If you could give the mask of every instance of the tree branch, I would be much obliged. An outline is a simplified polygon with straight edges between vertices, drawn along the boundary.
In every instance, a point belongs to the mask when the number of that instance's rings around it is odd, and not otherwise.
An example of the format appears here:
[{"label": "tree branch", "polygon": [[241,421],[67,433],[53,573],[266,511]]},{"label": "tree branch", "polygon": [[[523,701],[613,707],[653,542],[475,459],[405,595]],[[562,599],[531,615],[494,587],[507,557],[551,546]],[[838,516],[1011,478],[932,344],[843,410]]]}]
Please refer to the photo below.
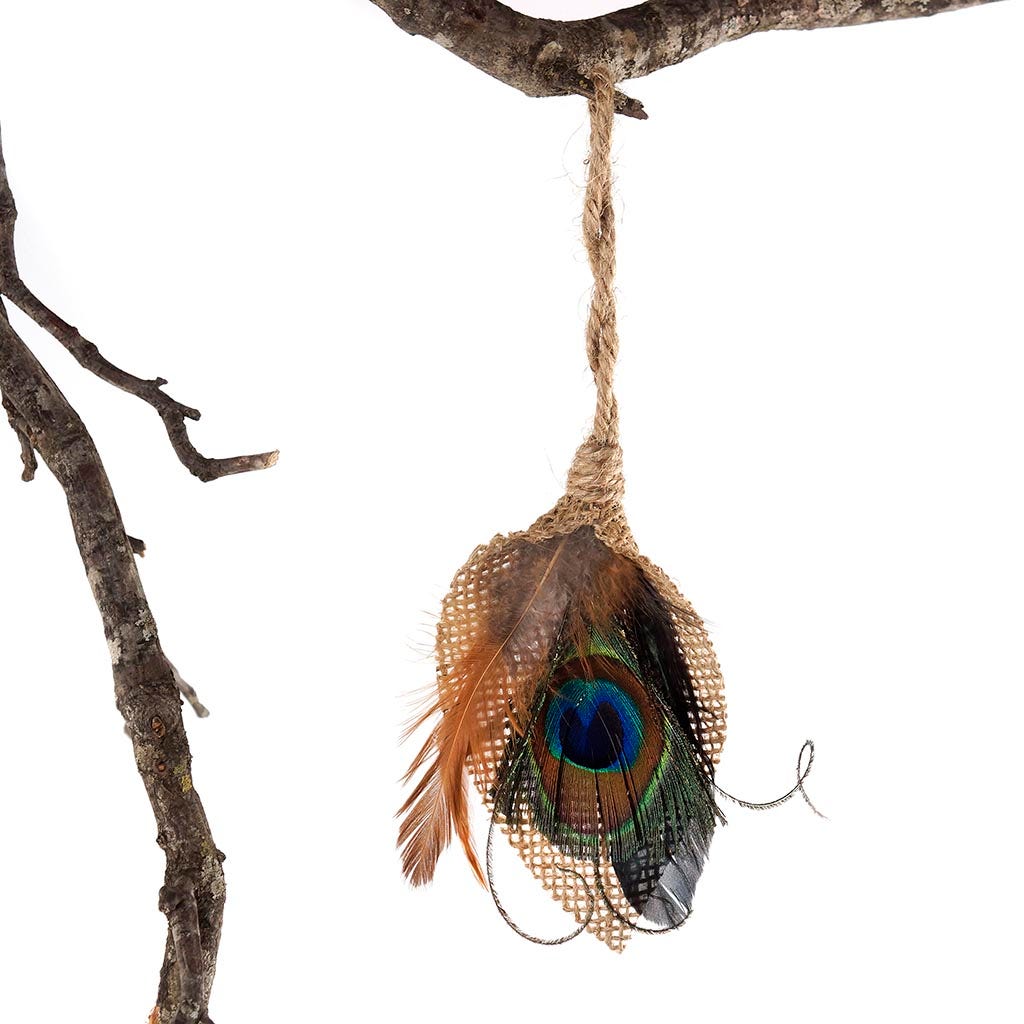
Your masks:
[{"label": "tree branch", "polygon": [[[604,16],[576,21],[560,21],[526,16],[494,0],[370,0],[407,33],[427,37],[488,74],[530,96],[592,95],[591,70],[599,64],[609,65],[617,81],[631,80],[679,63],[718,44],[772,29],[810,29],[845,26],[925,16],[986,3],[994,0],[654,0]],[[617,92],[616,112],[639,118],[647,117],[641,102]]]},{"label": "tree branch", "polygon": [[[181,706],[174,671],[164,655],[111,487],[92,439],[75,411],[5,318],[0,318],[0,388],[25,425],[26,434],[64,489],[80,553],[101,615],[113,666],[116,699],[132,741],[137,767],[147,790],[158,826],[158,844],[166,851],[167,867],[161,901],[172,931],[182,932],[181,907],[189,893],[195,906],[199,947],[198,966],[191,943],[185,955],[182,938],[172,943],[163,974],[169,978],[160,1024],[195,1024],[206,1020],[206,1005],[216,965],[225,891],[221,861],[191,775],[191,756],[181,716]],[[201,969],[199,999],[192,976]],[[167,891],[177,894],[175,900],[167,900]]]},{"label": "tree branch", "polygon": [[168,383],[164,378],[142,379],[124,371],[105,358],[94,344],[40,301],[25,284],[18,269],[14,240],[17,209],[8,180],[0,140],[0,296],[6,297],[63,345],[83,367],[107,382],[149,403],[157,412],[163,422],[172,446],[184,466],[200,480],[209,481],[233,474],[267,468],[275,464],[279,455],[277,451],[226,458],[209,458],[202,455],[189,440],[185,420],[200,420],[200,412],[173,399],[160,389]]},{"label": "tree branch", "polygon": [[[217,962],[225,894],[222,860],[191,776],[191,755],[183,723],[180,691],[186,694],[200,716],[207,712],[164,654],[134,560],[145,545],[126,534],[117,504],[97,449],[81,419],[12,326],[0,298],[0,392],[9,420],[21,443],[26,479],[34,472],[37,451],[64,489],[79,550],[103,623],[112,661],[116,698],[158,826],[157,842],[167,857],[159,907],[168,918],[168,935],[152,1024],[211,1024],[207,1010]],[[206,460],[188,442],[182,420],[199,416],[159,391],[163,381],[143,381],[114,367],[75,331],[43,306],[20,281],[14,255],[13,229],[16,212],[0,148],[0,291],[58,337],[87,369],[155,405],[182,460],[201,480],[273,464],[276,453],[225,460]]]}]

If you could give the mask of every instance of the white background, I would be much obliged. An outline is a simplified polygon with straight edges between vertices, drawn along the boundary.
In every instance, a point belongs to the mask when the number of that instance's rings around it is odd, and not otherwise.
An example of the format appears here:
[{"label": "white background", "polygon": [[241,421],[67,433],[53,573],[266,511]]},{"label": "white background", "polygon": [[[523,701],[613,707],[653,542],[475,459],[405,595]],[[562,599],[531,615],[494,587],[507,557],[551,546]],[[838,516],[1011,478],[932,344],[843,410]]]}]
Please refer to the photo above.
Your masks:
[{"label": "white background", "polygon": [[[529,100],[426,42],[403,35],[368,1],[7,3],[0,14],[0,111],[24,276],[42,297],[126,370],[170,378],[169,393],[205,411],[191,436],[210,455],[282,449],[273,471],[201,485],[176,463],[152,409],[84,374],[57,344],[11,315],[95,433],[129,529],[150,545],[141,572],[168,652],[213,711],[190,725],[196,782],[228,860],[229,902],[213,1010],[216,1021],[626,1019],[1002,1021],[1013,1016],[1020,959],[1019,748],[1022,673],[1021,310],[1024,151],[1020,142],[1022,4],[1011,2],[920,21],[743,39],[626,87],[645,102],[651,120],[617,124],[622,412],[630,516],[641,548],[671,573],[708,621],[727,679],[731,719],[720,783],[753,800],[786,790],[801,741],[812,735],[819,755],[808,789],[832,820],[821,823],[798,801],[766,815],[734,810],[715,842],[690,924],[672,937],[636,940],[617,958],[587,937],[554,951],[528,945],[504,926],[455,850],[442,858],[434,886],[414,892],[402,880],[394,847],[398,777],[413,751],[396,745],[409,693],[430,682],[433,617],[452,574],[476,543],[528,524],[554,502],[593,405],[582,340],[589,281],[579,231],[586,107],[580,99]],[[3,834],[0,981],[7,1020],[143,1022],[152,1003],[165,926],[155,904],[163,869],[152,817],[114,706],[107,651],[58,488],[44,467],[33,485],[20,484],[16,440],[0,432]],[[509,902],[553,936],[569,922],[508,863]],[[576,17],[614,7],[581,0],[557,6]]]}]

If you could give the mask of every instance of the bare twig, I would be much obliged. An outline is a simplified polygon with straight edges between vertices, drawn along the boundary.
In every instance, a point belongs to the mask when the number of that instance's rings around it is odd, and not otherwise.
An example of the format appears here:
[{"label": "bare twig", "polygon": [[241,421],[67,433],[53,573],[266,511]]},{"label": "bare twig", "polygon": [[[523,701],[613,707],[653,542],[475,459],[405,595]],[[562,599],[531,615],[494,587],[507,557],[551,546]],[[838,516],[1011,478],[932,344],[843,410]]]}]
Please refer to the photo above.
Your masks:
[{"label": "bare twig", "polygon": [[[560,21],[526,16],[495,0],[371,0],[408,34],[425,36],[497,79],[531,96],[592,95],[591,71],[600,64],[609,66],[617,82],[637,78],[683,61],[721,43],[772,29],[817,29],[925,16],[986,3],[993,0],[653,0],[604,16],[574,21]],[[638,100],[616,93],[616,112],[641,119],[647,116]]]},{"label": "bare twig", "polygon": [[[217,962],[225,893],[222,861],[192,779],[190,750],[182,719],[180,692],[185,694],[200,716],[207,712],[164,654],[133,557],[146,549],[142,542],[126,534],[115,499],[95,445],[80,418],[11,325],[0,300],[0,391],[5,411],[21,443],[26,479],[34,470],[37,451],[64,489],[78,546],[101,616],[111,656],[116,698],[158,826],[157,841],[166,854],[166,872],[159,905],[168,918],[168,936],[158,990],[158,1004],[150,1019],[156,1024],[209,1024],[208,1005]],[[182,420],[199,416],[159,391],[163,380],[143,381],[115,368],[73,329],[44,307],[22,284],[14,256],[13,228],[16,212],[0,149],[0,291],[61,340],[89,370],[155,405],[183,462],[202,480],[273,464],[276,453],[225,460],[206,460],[189,444]]]},{"label": "bare twig", "polygon": [[[21,459],[23,464],[22,481],[29,482],[33,480],[38,466],[34,450],[28,437],[26,425],[18,412],[7,400],[5,396],[1,399],[3,407],[8,416],[8,420],[20,443],[21,449]],[[7,323],[5,315],[3,319]]]},{"label": "bare twig", "polygon": [[207,718],[210,712],[201,702],[196,691],[181,675],[173,663],[168,662],[172,671],[174,679],[179,691],[192,708],[198,718]]},{"label": "bare twig", "polygon": [[159,909],[168,917],[170,936],[179,968],[178,972],[180,992],[177,1001],[177,1009],[170,1024],[189,1024],[200,1019],[200,1006],[202,1002],[203,974],[201,934],[194,882],[183,876],[173,884],[165,885],[160,891]]},{"label": "bare twig", "polygon": [[279,455],[277,451],[225,458],[209,458],[201,454],[189,440],[185,420],[200,420],[200,412],[173,399],[160,389],[168,383],[164,378],[142,379],[122,370],[104,357],[95,345],[45,305],[25,284],[18,269],[14,240],[17,211],[13,195],[9,185],[0,141],[0,292],[63,345],[83,367],[107,382],[149,403],[159,414],[173,448],[183,465],[200,480],[208,481],[232,474],[267,468],[275,464]]},{"label": "bare twig", "polygon": [[[206,1004],[215,969],[223,909],[224,885],[221,860],[192,780],[191,761],[174,671],[164,655],[111,487],[91,437],[72,407],[6,320],[0,320],[0,387],[25,424],[27,437],[64,488],[81,556],[101,615],[113,665],[116,699],[132,740],[137,767],[144,781],[158,825],[158,841],[167,855],[166,885],[178,893],[190,888],[198,911],[198,932],[201,938],[202,996],[195,1004],[191,979],[193,956],[182,957],[172,941],[162,975],[167,1002],[161,1005],[161,1024],[194,1024],[205,1019]],[[172,931],[176,919],[168,910]],[[171,910],[178,914],[179,900]]]}]

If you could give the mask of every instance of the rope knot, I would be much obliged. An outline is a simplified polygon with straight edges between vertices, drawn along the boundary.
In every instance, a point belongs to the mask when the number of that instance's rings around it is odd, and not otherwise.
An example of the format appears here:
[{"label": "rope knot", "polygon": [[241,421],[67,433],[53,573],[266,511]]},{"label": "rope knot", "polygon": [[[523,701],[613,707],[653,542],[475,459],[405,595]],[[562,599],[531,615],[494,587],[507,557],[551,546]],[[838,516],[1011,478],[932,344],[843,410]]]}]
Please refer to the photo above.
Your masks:
[{"label": "rope knot", "polygon": [[622,451],[617,439],[613,440],[602,439],[594,433],[578,448],[568,475],[566,493],[581,503],[594,507],[619,504],[624,494],[624,480],[622,464]]}]

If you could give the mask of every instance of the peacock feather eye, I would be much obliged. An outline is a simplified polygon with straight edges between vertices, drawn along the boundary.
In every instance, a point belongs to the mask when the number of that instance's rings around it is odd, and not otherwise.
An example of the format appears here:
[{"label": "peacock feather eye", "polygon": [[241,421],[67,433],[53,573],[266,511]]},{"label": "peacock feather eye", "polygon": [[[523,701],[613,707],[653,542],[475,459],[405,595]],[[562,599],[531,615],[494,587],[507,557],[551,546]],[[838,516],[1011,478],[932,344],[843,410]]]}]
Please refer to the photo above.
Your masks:
[{"label": "peacock feather eye", "polygon": [[571,678],[549,700],[545,720],[545,736],[549,753],[554,758],[577,768],[599,772],[622,771],[632,766],[643,740],[643,724],[638,707],[626,692],[610,680]]}]

